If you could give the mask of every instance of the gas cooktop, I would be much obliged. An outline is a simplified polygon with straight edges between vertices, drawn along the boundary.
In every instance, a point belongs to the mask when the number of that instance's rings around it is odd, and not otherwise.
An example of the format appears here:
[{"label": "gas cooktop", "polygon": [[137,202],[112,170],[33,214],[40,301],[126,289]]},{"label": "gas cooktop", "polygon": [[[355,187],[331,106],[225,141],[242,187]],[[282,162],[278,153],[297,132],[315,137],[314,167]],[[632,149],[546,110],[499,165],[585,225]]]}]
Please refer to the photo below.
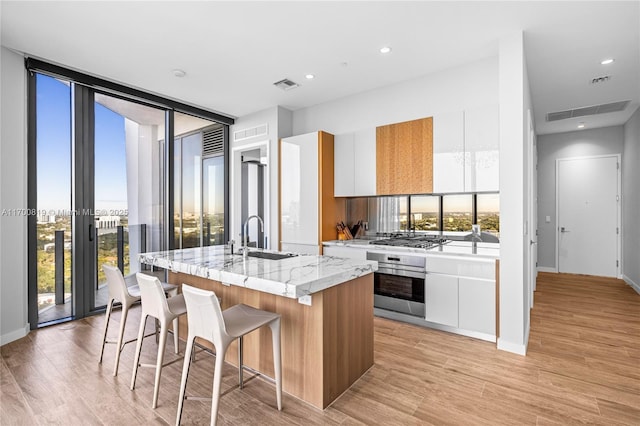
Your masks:
[{"label": "gas cooktop", "polygon": [[393,234],[390,238],[372,241],[368,242],[371,244],[389,246],[394,246],[416,248],[421,248],[425,249],[435,247],[449,242],[449,240],[441,236],[432,235],[414,236],[408,236],[405,234]]}]

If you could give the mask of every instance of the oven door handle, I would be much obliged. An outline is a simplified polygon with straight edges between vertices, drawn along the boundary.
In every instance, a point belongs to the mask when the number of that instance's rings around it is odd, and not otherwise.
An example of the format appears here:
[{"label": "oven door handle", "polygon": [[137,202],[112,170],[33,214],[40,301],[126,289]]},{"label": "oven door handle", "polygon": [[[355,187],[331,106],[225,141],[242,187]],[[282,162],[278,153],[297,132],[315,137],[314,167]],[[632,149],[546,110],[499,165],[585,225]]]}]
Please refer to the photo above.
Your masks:
[{"label": "oven door handle", "polygon": [[379,264],[378,269],[375,273],[388,275],[395,276],[400,276],[413,278],[426,279],[426,272],[422,272],[410,271],[399,269],[393,269],[381,267]]}]

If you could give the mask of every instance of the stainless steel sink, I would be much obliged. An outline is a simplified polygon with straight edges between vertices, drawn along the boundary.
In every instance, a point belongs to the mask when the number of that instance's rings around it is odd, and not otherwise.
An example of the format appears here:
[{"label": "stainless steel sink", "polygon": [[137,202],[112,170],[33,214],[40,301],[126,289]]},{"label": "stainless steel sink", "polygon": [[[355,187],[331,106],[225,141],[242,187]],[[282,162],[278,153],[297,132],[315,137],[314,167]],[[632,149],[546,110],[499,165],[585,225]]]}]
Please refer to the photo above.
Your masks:
[{"label": "stainless steel sink", "polygon": [[253,251],[249,251],[247,256],[271,260],[280,260],[297,256],[297,254],[291,253],[275,253],[271,252]]}]

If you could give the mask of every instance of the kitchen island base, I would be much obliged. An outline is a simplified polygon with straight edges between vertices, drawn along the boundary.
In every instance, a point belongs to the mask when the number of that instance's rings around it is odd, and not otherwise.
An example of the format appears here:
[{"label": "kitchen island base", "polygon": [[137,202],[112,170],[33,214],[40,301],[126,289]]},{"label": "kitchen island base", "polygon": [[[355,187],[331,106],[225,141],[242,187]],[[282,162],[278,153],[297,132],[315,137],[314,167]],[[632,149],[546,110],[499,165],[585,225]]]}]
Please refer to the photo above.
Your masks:
[{"label": "kitchen island base", "polygon": [[[214,291],[221,300],[222,310],[240,303],[281,314],[281,336],[283,391],[305,401],[317,408],[324,409],[345,391],[373,365],[373,274],[368,274],[312,294],[311,306],[300,304],[297,299],[275,295],[238,286],[226,286],[220,282],[182,273],[169,272],[168,282],[178,285],[186,284],[203,289]],[[262,328],[244,337],[243,346],[244,365],[270,377],[274,376],[270,329]],[[225,361],[237,367],[237,342],[233,342],[227,353]],[[185,340],[188,328],[186,318],[182,317],[180,325],[180,337]],[[198,339],[198,343],[211,348],[211,344]]]}]

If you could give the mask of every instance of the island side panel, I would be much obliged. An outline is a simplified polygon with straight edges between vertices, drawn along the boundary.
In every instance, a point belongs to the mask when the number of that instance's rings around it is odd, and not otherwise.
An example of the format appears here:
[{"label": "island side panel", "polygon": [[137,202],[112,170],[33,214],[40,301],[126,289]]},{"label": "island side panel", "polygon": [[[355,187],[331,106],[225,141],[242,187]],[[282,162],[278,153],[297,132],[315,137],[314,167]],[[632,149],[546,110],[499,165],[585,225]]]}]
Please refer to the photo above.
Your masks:
[{"label": "island side panel", "polygon": [[323,291],[324,331],[324,406],[326,407],[358,380],[374,364],[373,339],[373,274],[369,274]]},{"label": "island side panel", "polygon": [[[323,292],[314,294],[312,307],[300,304],[296,300],[236,286],[224,286],[219,282],[180,273],[169,272],[169,282],[179,285],[184,283],[200,288],[214,291],[222,300],[222,308],[226,309],[240,302],[257,308],[279,313],[281,317],[281,339],[283,378],[283,390],[289,394],[299,398],[320,409],[326,408],[324,401],[323,350]],[[269,328],[263,328],[244,337],[244,364],[274,378],[271,334]],[[237,367],[237,344],[233,342],[228,351],[225,360]],[[186,339],[188,328],[185,317],[180,324],[180,338]]]},{"label": "island side panel", "polygon": [[[296,300],[235,286],[225,286],[218,282],[181,273],[169,273],[169,282],[176,284],[186,283],[201,288],[214,291],[222,300],[223,310],[240,302],[259,308],[280,313],[282,317],[281,329],[283,376],[283,390],[321,409],[325,408],[346,390],[373,365],[373,275],[369,274],[314,294],[311,306],[299,304]],[[270,331],[265,328],[245,336],[244,361],[246,365],[273,377],[272,341]],[[237,367],[237,346],[234,342],[229,349],[226,361]],[[185,318],[181,319],[180,336],[185,339],[188,331]]]}]

